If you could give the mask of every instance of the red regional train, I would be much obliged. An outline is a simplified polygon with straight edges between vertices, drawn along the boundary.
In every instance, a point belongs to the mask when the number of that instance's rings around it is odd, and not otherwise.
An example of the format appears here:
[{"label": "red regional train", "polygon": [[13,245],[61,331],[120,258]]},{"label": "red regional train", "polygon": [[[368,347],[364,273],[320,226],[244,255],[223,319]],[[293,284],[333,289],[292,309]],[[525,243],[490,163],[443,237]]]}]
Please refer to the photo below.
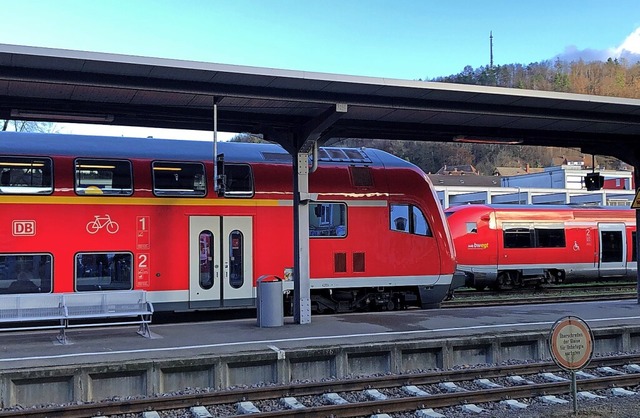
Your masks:
[{"label": "red regional train", "polygon": [[[285,302],[292,297],[293,282],[286,276],[293,264],[292,158],[279,145],[220,142],[217,149],[223,156],[225,192],[214,191],[213,145],[209,142],[0,132],[0,294],[17,294],[31,292],[87,292],[137,289],[145,290],[156,311],[175,311],[256,307],[256,279],[265,274],[284,277]],[[444,215],[428,177],[415,166],[380,150],[361,148],[320,148],[317,169],[309,178],[309,191],[318,197],[309,206],[311,301],[312,310],[340,312],[370,309],[398,309],[406,306],[437,307],[451,290],[456,258]]]},{"label": "red regional train", "polygon": [[465,274],[465,286],[481,290],[487,287],[502,289],[528,285],[619,278],[635,279],[637,270],[635,209],[608,207],[528,205],[462,205],[448,208],[445,212],[454,243],[458,265],[457,270]]}]

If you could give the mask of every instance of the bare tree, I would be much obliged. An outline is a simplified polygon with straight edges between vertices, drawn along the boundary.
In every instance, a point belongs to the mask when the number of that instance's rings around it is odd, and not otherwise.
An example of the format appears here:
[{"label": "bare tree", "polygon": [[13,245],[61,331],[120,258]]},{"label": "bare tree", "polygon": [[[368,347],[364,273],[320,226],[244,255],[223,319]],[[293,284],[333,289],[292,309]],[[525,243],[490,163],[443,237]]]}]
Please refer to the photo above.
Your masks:
[{"label": "bare tree", "polygon": [[55,133],[55,123],[51,122],[20,121],[16,120],[3,120],[5,121],[0,121],[2,126],[2,131],[28,132],[41,133]]}]

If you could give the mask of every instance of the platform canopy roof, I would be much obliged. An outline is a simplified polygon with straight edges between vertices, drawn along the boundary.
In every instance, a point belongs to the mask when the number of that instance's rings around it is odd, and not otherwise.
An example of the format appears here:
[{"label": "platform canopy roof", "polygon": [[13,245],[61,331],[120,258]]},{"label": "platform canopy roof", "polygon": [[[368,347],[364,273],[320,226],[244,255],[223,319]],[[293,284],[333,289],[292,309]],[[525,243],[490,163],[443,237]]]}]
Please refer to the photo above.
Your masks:
[{"label": "platform canopy roof", "polygon": [[599,96],[343,75],[76,51],[0,44],[0,119],[67,121],[121,125],[206,130],[213,130],[213,102],[218,104],[218,131],[265,133],[273,132],[304,133],[305,127],[333,112],[347,110],[321,130],[320,139],[352,137],[426,141],[481,141],[578,147],[587,152],[629,157],[638,155],[640,132],[640,100]]}]

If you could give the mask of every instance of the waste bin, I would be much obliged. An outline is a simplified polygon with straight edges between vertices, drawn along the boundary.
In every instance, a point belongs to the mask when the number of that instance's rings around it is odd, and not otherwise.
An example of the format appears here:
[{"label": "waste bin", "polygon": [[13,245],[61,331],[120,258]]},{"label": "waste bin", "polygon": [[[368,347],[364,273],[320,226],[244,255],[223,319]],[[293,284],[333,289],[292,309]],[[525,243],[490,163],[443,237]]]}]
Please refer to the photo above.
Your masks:
[{"label": "waste bin", "polygon": [[263,275],[258,278],[257,283],[257,325],[260,327],[273,327],[282,326],[284,321],[283,290],[283,280],[277,276],[271,275]]}]

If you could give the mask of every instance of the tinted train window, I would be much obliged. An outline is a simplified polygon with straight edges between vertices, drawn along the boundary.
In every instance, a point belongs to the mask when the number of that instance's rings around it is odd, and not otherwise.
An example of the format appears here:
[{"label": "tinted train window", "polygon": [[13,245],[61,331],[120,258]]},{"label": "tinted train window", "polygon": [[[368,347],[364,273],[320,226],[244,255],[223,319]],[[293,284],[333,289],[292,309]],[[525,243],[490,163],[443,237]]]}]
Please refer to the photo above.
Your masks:
[{"label": "tinted train window", "polygon": [[204,165],[200,163],[162,162],[154,162],[152,167],[153,173],[154,193],[158,196],[205,196],[206,192],[206,185]]},{"label": "tinted train window", "polygon": [[552,248],[559,247],[566,247],[565,232],[563,225],[548,225],[544,226],[538,225],[534,225],[536,247]]},{"label": "tinted train window", "polygon": [[622,231],[601,231],[601,251],[602,255],[601,260],[603,262],[623,262],[623,236]]},{"label": "tinted train window", "polygon": [[314,203],[309,205],[309,233],[310,237],[345,237],[347,233],[346,224],[346,204],[342,203]]},{"label": "tinted train window", "polygon": [[52,176],[52,162],[49,158],[0,157],[0,193],[7,194],[47,194],[52,193],[53,189]]},{"label": "tinted train window", "polygon": [[212,288],[214,284],[214,267],[213,258],[214,250],[213,246],[214,238],[212,231],[204,230],[199,235],[199,283],[201,288],[206,289]]},{"label": "tinted train window", "polygon": [[503,228],[504,248],[552,248],[565,247],[566,243],[564,226],[561,224],[504,224]]},{"label": "tinted train window", "polygon": [[233,230],[229,236],[229,258],[228,262],[229,266],[229,283],[232,288],[237,289],[241,288],[244,283],[244,237],[241,231],[237,230]]},{"label": "tinted train window", "polygon": [[75,190],[77,194],[84,195],[131,195],[133,191],[132,180],[132,170],[130,161],[120,160],[77,159],[75,163]]},{"label": "tinted train window", "polygon": [[76,291],[128,290],[132,290],[132,263],[133,257],[131,253],[77,253],[75,259],[75,285]]},{"label": "tinted train window", "polygon": [[253,178],[251,168],[249,165],[243,165],[225,164],[224,168],[225,180],[225,197],[252,197],[254,193]]},{"label": "tinted train window", "polygon": [[404,204],[392,204],[390,207],[390,228],[392,231],[405,232],[418,235],[429,236],[433,236],[424,213],[417,206]]},{"label": "tinted train window", "polygon": [[391,205],[390,210],[390,221],[391,219],[390,229],[393,231],[405,232],[409,232],[409,205]]},{"label": "tinted train window", "polygon": [[425,216],[419,208],[415,206],[412,206],[412,230],[414,234],[426,236],[431,236],[431,232],[427,222]]},{"label": "tinted train window", "polygon": [[528,226],[522,227],[511,227],[503,226],[504,248],[529,248],[533,247],[532,240],[531,230]]},{"label": "tinted train window", "polygon": [[41,293],[50,293],[52,288],[52,256],[49,254],[12,254],[8,255],[0,255],[0,294]]}]

